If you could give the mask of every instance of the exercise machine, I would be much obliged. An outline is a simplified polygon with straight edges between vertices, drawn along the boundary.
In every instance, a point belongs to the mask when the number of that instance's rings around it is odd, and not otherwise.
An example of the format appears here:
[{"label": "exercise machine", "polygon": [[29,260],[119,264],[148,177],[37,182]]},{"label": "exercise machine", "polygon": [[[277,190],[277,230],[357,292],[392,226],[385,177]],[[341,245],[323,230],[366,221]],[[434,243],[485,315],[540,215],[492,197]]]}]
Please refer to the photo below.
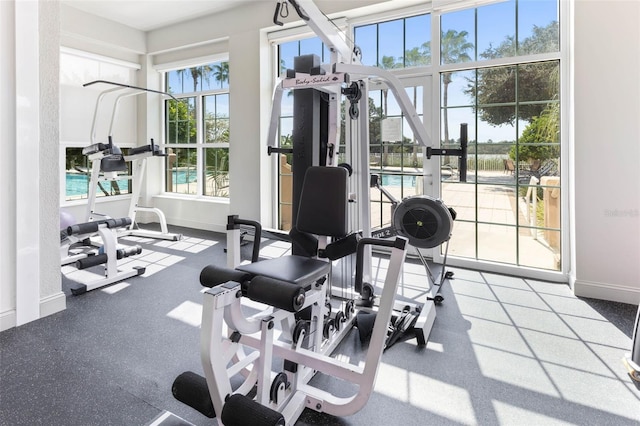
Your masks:
[{"label": "exercise machine", "polygon": [[[277,1],[275,22],[289,3],[323,41],[331,53],[331,64],[325,67],[314,54],[294,57],[294,69],[288,71],[275,87],[269,133],[268,154],[293,153],[292,229],[289,234],[292,244],[291,255],[264,260],[258,255],[262,227],[256,222],[230,215],[227,227],[227,266],[209,265],[200,272],[200,283],[209,289],[204,294],[200,344],[200,352],[204,376],[188,371],[175,378],[172,389],[174,397],[224,425],[293,425],[305,408],[341,417],[354,414],[364,406],[373,390],[377,370],[383,350],[393,343],[388,331],[393,316],[398,288],[409,240],[399,232],[387,239],[372,238],[369,215],[368,106],[368,80],[372,78],[384,81],[397,99],[412,130],[429,157],[437,154],[430,149],[430,137],[398,79],[388,71],[360,65],[358,49],[349,47],[311,0]],[[343,299],[336,313],[332,297],[337,265],[347,264],[355,258],[355,268],[342,273],[342,288],[352,287],[361,294],[371,281],[371,249],[376,246],[390,250],[389,267],[374,305],[363,307],[354,299]],[[347,98],[351,128],[357,136],[351,140],[356,166],[338,165],[340,126],[340,99]],[[280,148],[275,144],[283,91],[293,89],[293,148]],[[363,342],[368,342],[364,366],[356,365],[331,356],[355,325]],[[313,384],[311,380],[316,374],[323,374],[357,386],[357,392],[347,396],[334,394]],[[427,213],[446,222],[435,226],[437,236],[430,241],[436,246],[449,239],[452,218],[449,210],[441,206]],[[241,226],[254,226],[254,239],[251,263],[240,264]],[[426,343],[435,314],[434,300],[429,300],[423,309],[425,317],[422,344]],[[406,209],[404,217],[421,209],[408,202],[403,206],[401,202],[396,210]],[[431,231],[434,226],[424,226],[415,220],[413,225]],[[409,225],[406,221],[397,228],[405,232]],[[423,240],[419,231],[409,235]]]},{"label": "exercise machine", "polygon": [[[139,200],[146,169],[148,157],[166,157],[152,138],[149,144],[129,149],[127,155],[123,155],[121,150],[113,144],[112,137],[113,126],[120,101],[126,97],[139,95],[147,92],[156,93],[175,99],[171,94],[159,91],[103,80],[97,80],[82,85],[86,87],[96,84],[106,84],[115,87],[102,91],[97,99],[91,131],[91,145],[83,149],[83,154],[87,155],[92,165],[89,186],[88,202],[85,217],[85,221],[93,221],[96,217],[95,207],[97,191],[100,186],[101,182],[125,179],[130,180],[131,190],[131,199],[127,216],[131,219],[131,223],[120,231],[122,236],[128,235],[175,241],[181,240],[183,235],[169,232],[165,215],[160,209],[153,207],[147,207],[139,205]],[[102,103],[107,95],[116,95],[109,124],[107,144],[96,142],[96,129]],[[160,231],[141,229],[136,219],[139,212],[151,213],[155,215],[160,226]],[[129,168],[127,164],[131,164],[132,173],[128,176]]]},{"label": "exercise machine", "polygon": [[[445,155],[458,157],[460,166],[460,181],[466,181],[467,125],[462,125],[460,149],[433,149],[430,135],[398,78],[388,71],[377,67],[363,66],[360,62],[360,49],[351,45],[336,31],[335,25],[317,8],[312,0],[278,1],[273,22],[280,24],[279,18],[284,18],[282,12],[289,2],[296,12],[327,46],[331,54],[331,64],[322,65],[311,56],[294,58],[294,70],[288,70],[275,87],[268,139],[268,153],[293,153],[293,217],[297,203],[296,176],[304,176],[303,170],[310,165],[319,164],[334,165],[338,162],[337,157],[340,128],[340,101],[344,96],[348,107],[350,144],[345,147],[351,158],[355,177],[351,186],[355,201],[352,228],[362,230],[364,237],[404,235],[414,247],[433,248],[450,240],[452,213],[441,201],[424,196],[394,202],[398,210],[394,224],[387,229],[371,231],[370,215],[369,122],[369,102],[368,89],[370,82],[383,83],[394,96],[418,144],[423,147],[426,158]],[[282,95],[286,89],[293,89],[294,101],[293,149],[276,148],[277,133]],[[435,304],[442,302],[442,296],[437,292],[421,306],[410,310],[419,314],[422,326],[419,341],[425,343],[436,316]],[[372,280],[370,276],[371,251],[368,247],[364,252],[363,287],[359,289],[365,302],[371,304],[374,298]],[[299,112],[296,108],[296,96],[308,98],[315,103],[303,104]],[[426,239],[420,234],[434,232],[430,227],[420,225],[432,221],[439,232]],[[426,262],[418,248],[417,252],[426,266]],[[318,131],[307,130],[314,126],[320,127]],[[437,282],[443,282],[444,274]]]},{"label": "exercise machine", "polygon": [[[117,229],[131,224],[131,218],[124,217],[117,219],[105,219],[71,225],[65,230],[67,238],[61,246],[62,265],[73,263],[78,270],[82,270],[100,265],[104,268],[104,277],[71,286],[72,295],[77,295],[136,276],[144,274],[146,268],[139,266],[135,266],[125,271],[118,269],[118,260],[142,253],[142,249],[140,245],[128,246],[119,246],[117,242]],[[69,250],[75,243],[79,243],[97,234],[100,238],[102,244],[99,249],[77,254],[69,255]]]},{"label": "exercise machine", "polygon": [[[385,343],[406,250],[407,239],[400,237],[390,240],[359,238],[348,232],[347,221],[348,192],[347,187],[348,172],[343,167],[310,167],[305,175],[295,229],[306,242],[306,250],[314,248],[313,255],[293,255],[260,261],[254,249],[251,263],[236,265],[233,269],[212,264],[204,268],[200,276],[201,285],[212,288],[204,293],[200,351],[205,377],[187,371],[177,377],[172,388],[175,397],[210,417],[217,416],[218,423],[226,426],[239,425],[276,425],[293,424],[305,408],[337,416],[352,415],[365,405],[373,389],[376,373]],[[345,309],[332,316],[327,302],[331,276],[332,260],[357,252],[356,276],[362,276],[364,248],[371,245],[384,246],[391,250],[390,262],[376,315],[367,314],[373,319],[364,366],[356,365],[330,357],[337,346],[361,317],[352,301],[345,304]],[[311,378],[319,372],[357,385],[357,391],[349,396],[339,396],[310,383]],[[229,242],[239,241],[240,225],[254,225],[259,238],[259,225],[230,216],[228,228]],[[228,257],[233,264],[239,257],[239,245],[228,245]],[[258,302],[262,308],[250,313],[248,307],[255,307],[248,301]]]},{"label": "exercise machine", "polygon": [[[399,201],[381,185],[379,175],[371,175],[370,186],[378,189],[390,202],[392,212],[392,222],[391,226],[372,231],[372,238],[387,238],[399,235],[406,237],[409,243],[414,249],[425,269],[429,286],[427,292],[426,300],[422,305],[414,307],[407,305],[402,309],[402,313],[390,326],[391,332],[387,349],[404,334],[410,332],[414,334],[420,346],[425,346],[436,316],[431,304],[438,305],[444,301],[444,297],[440,293],[444,281],[453,277],[453,273],[446,270],[448,247],[456,214],[455,210],[448,207],[439,199],[424,195],[412,196]],[[445,243],[444,258],[440,275],[437,279],[433,273],[420,249],[430,249],[441,245]],[[373,285],[365,282],[362,288],[358,289],[366,301],[373,303]]]}]

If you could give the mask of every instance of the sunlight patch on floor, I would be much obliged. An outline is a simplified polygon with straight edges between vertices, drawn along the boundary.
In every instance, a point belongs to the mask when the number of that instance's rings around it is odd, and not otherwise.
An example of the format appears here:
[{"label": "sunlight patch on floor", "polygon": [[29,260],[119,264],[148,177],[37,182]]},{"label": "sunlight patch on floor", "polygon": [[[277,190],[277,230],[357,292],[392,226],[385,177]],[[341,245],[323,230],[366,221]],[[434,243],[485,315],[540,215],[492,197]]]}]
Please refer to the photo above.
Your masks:
[{"label": "sunlight patch on floor", "polygon": [[170,311],[165,315],[170,318],[175,319],[184,323],[190,325],[194,327],[200,327],[201,323],[203,306],[201,304],[190,301],[185,301]]}]

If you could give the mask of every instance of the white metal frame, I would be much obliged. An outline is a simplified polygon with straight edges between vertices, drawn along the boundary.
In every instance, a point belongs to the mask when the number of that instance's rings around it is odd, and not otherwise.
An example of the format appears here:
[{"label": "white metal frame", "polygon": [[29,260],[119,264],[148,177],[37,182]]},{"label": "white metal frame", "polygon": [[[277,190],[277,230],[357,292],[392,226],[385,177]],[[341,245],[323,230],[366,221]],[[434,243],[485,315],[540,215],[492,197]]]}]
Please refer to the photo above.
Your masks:
[{"label": "white metal frame", "polygon": [[[89,159],[92,163],[86,212],[85,221],[94,221],[97,186],[99,181],[110,181],[120,179],[131,179],[131,197],[128,214],[131,219],[131,225],[121,232],[124,235],[128,235],[176,241],[181,239],[183,235],[169,232],[165,215],[160,209],[152,207],[145,207],[138,204],[146,169],[146,162],[149,157],[155,156],[153,150],[124,157],[125,161],[132,163],[132,176],[106,176],[101,180],[100,175],[100,160],[106,155],[102,151],[90,155]],[[96,101],[90,135],[92,144],[96,144],[96,130],[98,119],[101,113],[101,106],[104,99],[110,95],[116,95],[111,113],[108,130],[108,137],[111,137],[120,101],[126,97],[137,96],[148,92],[148,90],[131,86],[117,86],[100,92]],[[155,214],[161,227],[161,231],[145,230],[137,227],[136,218],[137,212],[145,212]],[[108,84],[114,83],[104,82]]]},{"label": "white metal frame", "polygon": [[[311,75],[299,73],[289,78],[281,77],[274,88],[273,103],[267,141],[269,148],[275,145],[278,128],[282,95],[284,89],[314,88],[330,94],[330,113],[336,115],[334,122],[337,128],[339,121],[337,105],[341,86],[356,81],[362,93],[358,105],[360,116],[351,132],[357,139],[350,144],[353,151],[350,156],[357,161],[354,168],[355,181],[352,185],[356,195],[357,201],[354,229],[361,229],[364,237],[371,236],[370,210],[369,163],[368,92],[369,81],[380,81],[392,92],[413,132],[417,143],[425,149],[432,146],[431,133],[420,118],[401,81],[392,73],[381,68],[361,65],[358,56],[353,53],[353,48],[337,34],[336,29],[318,9],[312,0],[297,1],[302,11],[310,18],[307,23],[330,50],[332,59],[331,64],[323,66],[328,73],[324,75]],[[436,317],[435,304],[429,296],[422,307],[418,327],[427,340]],[[366,246],[365,250],[364,271],[364,282],[371,283],[371,247]],[[329,143],[333,142],[336,149],[338,148],[337,139],[332,139],[339,134],[339,130],[331,131]],[[327,164],[337,160],[337,155],[332,159],[328,159]],[[427,119],[425,123],[430,124],[431,120]],[[424,93],[433,93],[430,89]],[[424,103],[424,109],[430,104]],[[423,116],[428,116],[424,110]]]},{"label": "white metal frame", "polygon": [[[107,255],[107,261],[102,266],[104,269],[104,277],[91,280],[92,281],[78,283],[70,288],[73,294],[79,294],[99,288],[133,277],[143,274],[146,271],[144,267],[135,266],[127,270],[119,270],[117,252],[118,248],[117,237],[117,229],[111,229],[107,223],[100,223],[97,232],[101,242],[101,251]],[[90,256],[86,253],[73,255],[68,252],[73,243],[81,240],[83,236],[88,238],[94,233],[88,234],[71,235],[68,242],[61,246],[62,266],[66,265]]]},{"label": "white metal frame", "polygon": [[[398,236],[399,243],[391,250],[391,257],[364,365],[360,366],[330,357],[333,351],[351,329],[355,315],[345,322],[339,331],[326,340],[322,339],[322,321],[327,312],[324,304],[327,294],[328,283],[307,291],[304,307],[312,306],[312,323],[309,335],[313,342],[308,349],[302,345],[304,335],[294,344],[289,327],[295,323],[294,313],[268,307],[249,317],[243,310],[240,284],[232,281],[205,292],[204,297],[201,334],[201,358],[210,395],[219,423],[226,396],[236,393],[246,394],[257,385],[256,402],[281,413],[285,419],[285,424],[293,424],[305,408],[338,416],[346,416],[356,413],[366,404],[372,392],[378,367],[384,346],[406,253],[406,240]],[[358,391],[349,397],[341,397],[308,383],[317,371],[358,385]],[[290,386],[279,388],[277,402],[271,401],[270,386],[276,373],[271,371],[274,357],[298,364],[297,372],[286,372]],[[233,264],[239,257],[229,252],[239,250],[238,244],[228,246],[229,265]],[[239,230],[229,230],[228,241],[239,240]],[[230,380],[239,375],[243,377],[242,383],[234,389]],[[274,327],[276,323],[282,324],[282,335],[277,339]]]}]

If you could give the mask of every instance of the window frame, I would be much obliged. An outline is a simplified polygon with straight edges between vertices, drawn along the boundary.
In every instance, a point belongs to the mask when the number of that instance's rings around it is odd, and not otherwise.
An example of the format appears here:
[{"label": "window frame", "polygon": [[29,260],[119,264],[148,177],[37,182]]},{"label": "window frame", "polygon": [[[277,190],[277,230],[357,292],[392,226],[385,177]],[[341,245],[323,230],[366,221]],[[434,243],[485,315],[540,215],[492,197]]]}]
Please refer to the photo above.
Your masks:
[{"label": "window frame", "polygon": [[[205,182],[200,181],[205,172],[205,153],[207,149],[223,149],[227,151],[227,159],[229,158],[230,142],[206,142],[205,121],[205,98],[211,96],[215,97],[225,95],[230,103],[230,88],[227,81],[226,87],[173,94],[171,95],[179,101],[183,99],[194,98],[195,102],[194,106],[196,130],[195,143],[168,142],[169,137],[168,102],[176,102],[172,99],[165,99],[162,103],[162,121],[163,149],[168,155],[172,149],[196,149],[196,192],[187,192],[168,191],[167,185],[169,168],[166,160],[163,169],[163,178],[162,195],[192,198],[200,198],[224,200],[228,200],[230,196],[228,186],[229,174],[227,170],[226,183],[226,190],[217,195],[205,193]],[[164,91],[168,91],[168,76],[172,71],[185,70],[194,67],[228,62],[228,58],[218,58],[214,61],[210,61],[192,65],[162,70],[163,77],[162,79]],[[230,121],[230,108],[227,108],[229,112],[225,120]]]}]

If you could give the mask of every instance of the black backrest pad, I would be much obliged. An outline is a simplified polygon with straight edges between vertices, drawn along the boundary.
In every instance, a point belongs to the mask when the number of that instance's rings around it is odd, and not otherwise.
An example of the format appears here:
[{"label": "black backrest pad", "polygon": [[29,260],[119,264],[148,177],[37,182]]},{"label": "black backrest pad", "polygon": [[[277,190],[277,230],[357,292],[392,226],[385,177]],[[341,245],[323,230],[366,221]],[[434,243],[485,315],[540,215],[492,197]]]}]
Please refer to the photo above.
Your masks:
[{"label": "black backrest pad", "polygon": [[342,167],[330,167],[314,166],[306,170],[300,201],[296,226],[300,231],[323,236],[342,237],[347,234],[348,178],[348,171]]}]

